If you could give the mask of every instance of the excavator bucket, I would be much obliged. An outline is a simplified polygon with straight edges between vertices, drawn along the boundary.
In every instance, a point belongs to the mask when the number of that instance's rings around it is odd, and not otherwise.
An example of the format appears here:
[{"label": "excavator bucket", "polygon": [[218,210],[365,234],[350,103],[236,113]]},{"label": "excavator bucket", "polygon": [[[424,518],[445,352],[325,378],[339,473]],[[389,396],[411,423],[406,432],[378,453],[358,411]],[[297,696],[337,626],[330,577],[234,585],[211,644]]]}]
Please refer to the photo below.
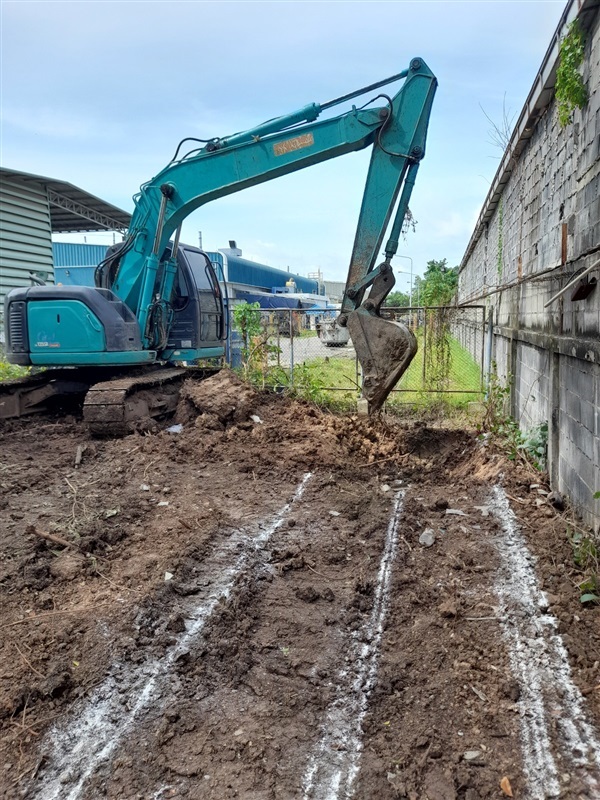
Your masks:
[{"label": "excavator bucket", "polygon": [[363,372],[362,395],[368,402],[369,414],[378,411],[403,374],[408,368],[417,351],[417,340],[411,331],[403,324],[383,319],[375,312],[361,306],[348,315],[347,326]]}]

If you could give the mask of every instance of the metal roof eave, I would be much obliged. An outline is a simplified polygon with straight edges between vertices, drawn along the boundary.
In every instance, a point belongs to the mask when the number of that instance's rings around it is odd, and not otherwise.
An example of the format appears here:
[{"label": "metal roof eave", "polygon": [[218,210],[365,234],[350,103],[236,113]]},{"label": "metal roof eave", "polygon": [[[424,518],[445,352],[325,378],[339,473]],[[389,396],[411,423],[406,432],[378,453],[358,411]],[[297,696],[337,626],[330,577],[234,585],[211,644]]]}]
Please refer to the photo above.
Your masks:
[{"label": "metal roof eave", "polygon": [[129,213],[89,193],[70,183],[43,176],[23,172],[0,167],[0,182],[11,178],[26,183],[36,183],[45,187],[47,193],[50,211],[52,233],[58,233],[110,230],[122,231],[128,228],[131,217]]},{"label": "metal roof eave", "polygon": [[561,36],[564,28],[584,13],[598,8],[598,0],[569,0],[560,20],[512,134],[511,139],[502,159],[485,200],[474,231],[468,244],[460,265],[459,274],[463,270],[477,243],[485,227],[492,217],[502,195],[503,190],[510,178],[515,163],[532,135],[538,120],[546,110],[553,99]]}]

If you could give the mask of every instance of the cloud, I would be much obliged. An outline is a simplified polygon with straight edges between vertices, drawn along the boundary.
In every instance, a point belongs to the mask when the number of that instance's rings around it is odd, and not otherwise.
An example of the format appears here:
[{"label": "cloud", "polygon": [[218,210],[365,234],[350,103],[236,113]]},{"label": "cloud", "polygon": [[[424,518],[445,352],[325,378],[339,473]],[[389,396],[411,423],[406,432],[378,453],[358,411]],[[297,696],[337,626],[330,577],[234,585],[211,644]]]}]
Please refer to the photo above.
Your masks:
[{"label": "cloud", "polygon": [[25,107],[19,108],[3,106],[3,125],[15,128],[17,133],[24,132],[40,136],[57,138],[61,139],[68,138],[89,138],[95,133],[94,122],[87,115],[79,115],[63,111],[55,107],[36,108],[35,113]]},{"label": "cloud", "polygon": [[462,212],[452,211],[444,217],[435,221],[434,226],[433,235],[441,239],[448,238],[468,236],[473,230],[478,217],[478,212]]}]

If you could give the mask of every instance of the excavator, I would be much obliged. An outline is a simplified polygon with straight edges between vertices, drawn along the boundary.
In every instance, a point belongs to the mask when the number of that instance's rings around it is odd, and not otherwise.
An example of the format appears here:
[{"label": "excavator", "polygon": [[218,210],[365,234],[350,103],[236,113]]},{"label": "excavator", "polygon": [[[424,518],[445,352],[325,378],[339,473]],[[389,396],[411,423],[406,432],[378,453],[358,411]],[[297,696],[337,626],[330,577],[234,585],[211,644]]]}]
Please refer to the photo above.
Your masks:
[{"label": "excavator", "polygon": [[[94,433],[121,433],[133,430],[140,419],[164,416],[175,408],[179,386],[188,372],[182,365],[222,356],[227,334],[221,288],[208,257],[202,251],[179,244],[182,223],[191,212],[208,202],[339,156],[371,147],[372,151],[338,324],[348,328],[363,372],[363,398],[370,414],[377,412],[417,352],[416,338],[404,325],[381,318],[380,309],[395,282],[390,261],[396,253],[420,162],[424,158],[428,122],[438,81],[422,59],[413,57],[407,70],[324,103],[313,103],[242,132],[206,140],[185,138],[166,167],[140,188],[125,241],[113,246],[95,270],[95,286],[36,286],[12,290],[5,299],[5,341],[8,362],[47,369],[5,386],[0,394],[0,418],[32,412],[50,397],[72,392],[84,394],[83,416]],[[322,113],[397,81],[404,81],[395,96],[381,93],[339,115],[318,120]],[[378,258],[392,215],[393,221],[380,264]]]}]

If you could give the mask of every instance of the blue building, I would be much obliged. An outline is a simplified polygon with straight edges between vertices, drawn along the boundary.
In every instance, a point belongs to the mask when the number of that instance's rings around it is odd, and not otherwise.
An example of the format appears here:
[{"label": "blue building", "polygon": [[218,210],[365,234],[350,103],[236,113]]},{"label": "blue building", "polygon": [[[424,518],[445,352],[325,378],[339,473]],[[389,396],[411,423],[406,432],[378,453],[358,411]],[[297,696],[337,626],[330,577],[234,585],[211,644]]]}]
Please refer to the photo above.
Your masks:
[{"label": "blue building", "polygon": [[[226,285],[227,295],[231,302],[239,301],[258,302],[262,308],[323,308],[327,306],[327,298],[319,292],[319,281],[243,258],[241,249],[231,240],[230,247],[207,253],[215,267],[219,280]],[[104,259],[108,247],[104,245],[64,243],[52,242],[55,283],[93,286],[95,268]]]},{"label": "blue building", "polygon": [[54,275],[55,283],[62,283],[68,285],[94,286],[94,278],[95,268],[105,257],[108,247],[104,245],[66,243],[53,242],[52,247],[54,266]]},{"label": "blue building", "polygon": [[237,248],[236,243],[231,240],[229,248],[223,248],[216,252],[207,252],[219,275],[233,293],[259,290],[266,293],[279,294],[289,293],[292,289],[297,293],[319,295],[319,289],[318,282],[291,272],[278,269],[243,258],[241,249]]}]

